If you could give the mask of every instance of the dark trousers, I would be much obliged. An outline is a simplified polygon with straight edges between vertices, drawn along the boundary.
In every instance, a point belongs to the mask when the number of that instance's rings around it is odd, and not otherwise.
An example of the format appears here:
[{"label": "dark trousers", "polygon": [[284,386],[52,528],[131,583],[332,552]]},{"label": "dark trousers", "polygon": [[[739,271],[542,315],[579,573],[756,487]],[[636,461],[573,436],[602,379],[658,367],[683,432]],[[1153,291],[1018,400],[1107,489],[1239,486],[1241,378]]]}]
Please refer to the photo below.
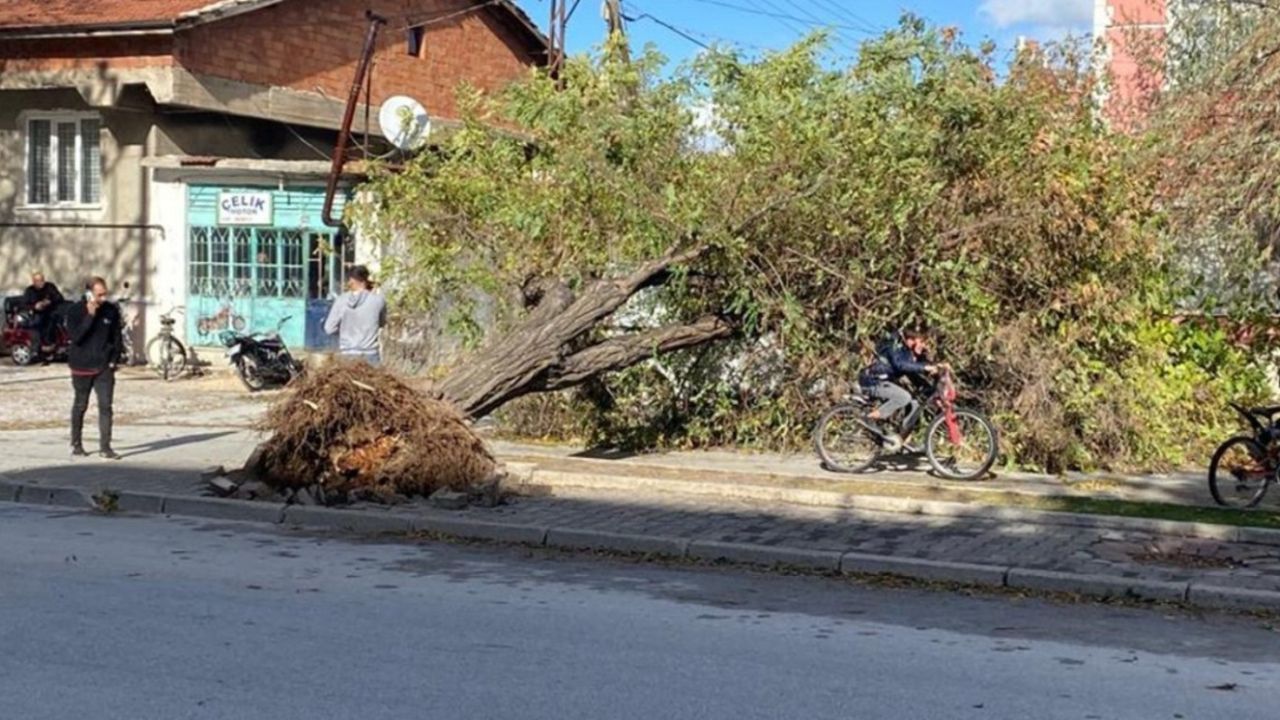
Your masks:
[{"label": "dark trousers", "polygon": [[907,417],[914,411],[917,404],[909,391],[897,384],[887,381],[883,381],[873,386],[864,388],[870,397],[883,401],[879,407],[880,417],[886,420],[890,419],[896,412],[905,409]]},{"label": "dark trousers", "polygon": [[113,420],[113,405],[115,378],[114,370],[108,369],[92,375],[72,374],[74,398],[71,414],[71,441],[74,446],[82,445],[83,426],[91,392],[96,395],[98,408],[99,440],[100,448],[104,450],[111,447]]},{"label": "dark trousers", "polygon": [[56,319],[52,310],[46,310],[35,313],[36,328],[38,333],[41,346],[44,347],[53,346],[55,339],[55,325]]}]

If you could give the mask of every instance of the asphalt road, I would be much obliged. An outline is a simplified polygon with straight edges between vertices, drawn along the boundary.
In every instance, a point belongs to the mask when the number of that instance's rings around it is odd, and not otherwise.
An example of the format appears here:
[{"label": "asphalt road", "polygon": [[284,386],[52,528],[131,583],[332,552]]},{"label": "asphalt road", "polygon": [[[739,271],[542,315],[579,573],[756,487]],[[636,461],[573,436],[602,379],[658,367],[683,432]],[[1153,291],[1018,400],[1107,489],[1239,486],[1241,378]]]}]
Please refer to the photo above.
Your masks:
[{"label": "asphalt road", "polygon": [[175,519],[110,517],[0,504],[0,717],[14,720],[231,718],[491,719],[846,718],[1073,718],[1275,718],[1280,711],[1280,633],[1260,620],[871,587],[846,580],[783,576],[719,568],[678,568],[501,548],[362,541],[261,527]]}]

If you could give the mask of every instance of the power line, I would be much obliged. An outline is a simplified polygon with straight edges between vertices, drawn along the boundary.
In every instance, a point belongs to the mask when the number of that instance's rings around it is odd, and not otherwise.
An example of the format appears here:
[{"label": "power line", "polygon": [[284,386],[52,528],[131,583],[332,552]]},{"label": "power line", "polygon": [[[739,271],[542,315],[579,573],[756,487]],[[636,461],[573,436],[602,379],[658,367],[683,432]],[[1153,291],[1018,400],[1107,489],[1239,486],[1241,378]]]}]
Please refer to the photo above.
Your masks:
[{"label": "power line", "polygon": [[690,41],[702,47],[707,47],[707,42],[718,43],[760,51],[768,51],[766,47],[752,43],[713,35],[686,27],[678,26],[653,15],[644,8],[631,1],[626,3],[634,14],[634,17],[623,17],[631,23],[641,19],[647,19]]},{"label": "power line", "polygon": [[870,33],[877,34],[883,31],[883,27],[878,26],[864,17],[848,9],[843,7],[833,0],[808,0],[815,4],[828,9],[833,12],[834,15],[848,20],[856,25],[860,26]]},{"label": "power line", "polygon": [[[799,4],[794,0],[784,0],[791,6],[820,25],[827,26],[834,25],[831,22],[809,11],[807,7]],[[839,33],[833,33],[833,36],[836,41],[855,53],[857,52],[857,47],[847,40]]]},{"label": "power line", "polygon": [[700,40],[683,30],[646,12],[635,15],[623,15],[623,19],[629,22],[637,22],[643,19],[649,20],[663,27],[677,35],[705,49],[711,50],[711,46]]},{"label": "power line", "polygon": [[[785,25],[789,21],[809,25],[807,20],[783,12],[778,12],[779,8],[775,5],[773,11],[767,10],[757,5],[753,7],[748,7],[724,0],[692,0],[696,2],[711,5],[746,13],[773,18],[782,21]],[[875,34],[865,29],[842,23],[836,23],[829,26],[835,28],[865,34]]]},{"label": "power line", "polygon": [[768,15],[778,19],[781,24],[785,26],[792,32],[799,36],[805,35],[808,31],[805,27],[794,24],[792,20],[802,24],[806,21],[784,14],[780,8],[768,0],[762,0],[770,6],[771,10],[766,10],[761,4],[761,0],[745,0],[760,14]]}]

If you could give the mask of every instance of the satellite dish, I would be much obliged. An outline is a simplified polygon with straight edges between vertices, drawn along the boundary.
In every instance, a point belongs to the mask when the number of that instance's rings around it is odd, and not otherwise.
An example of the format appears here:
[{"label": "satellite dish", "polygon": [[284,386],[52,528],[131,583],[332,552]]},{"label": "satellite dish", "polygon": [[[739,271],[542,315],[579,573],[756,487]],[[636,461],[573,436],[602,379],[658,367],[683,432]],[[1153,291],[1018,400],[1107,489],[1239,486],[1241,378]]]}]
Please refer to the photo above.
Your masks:
[{"label": "satellite dish", "polygon": [[406,96],[393,96],[383,103],[379,111],[379,123],[382,134],[396,147],[402,150],[410,150],[418,148],[425,142],[431,131],[431,120],[424,107],[414,99]]}]

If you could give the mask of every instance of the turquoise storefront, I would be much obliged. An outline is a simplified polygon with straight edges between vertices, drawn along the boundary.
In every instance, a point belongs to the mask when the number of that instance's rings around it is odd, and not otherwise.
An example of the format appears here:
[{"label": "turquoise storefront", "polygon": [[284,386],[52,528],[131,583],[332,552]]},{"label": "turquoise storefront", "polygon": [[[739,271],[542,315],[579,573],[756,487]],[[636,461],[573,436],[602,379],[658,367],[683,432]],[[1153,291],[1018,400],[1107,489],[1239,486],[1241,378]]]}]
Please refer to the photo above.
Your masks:
[{"label": "turquoise storefront", "polygon": [[[317,187],[285,188],[191,184],[187,189],[187,256],[186,339],[196,346],[218,346],[221,331],[266,332],[278,328],[289,347],[316,350],[332,347],[334,340],[323,333],[323,320],[334,295],[342,291],[344,273],[353,260],[353,249],[338,229],[326,226],[320,221],[325,191]],[[336,214],[340,214],[343,197],[339,197]]]}]

